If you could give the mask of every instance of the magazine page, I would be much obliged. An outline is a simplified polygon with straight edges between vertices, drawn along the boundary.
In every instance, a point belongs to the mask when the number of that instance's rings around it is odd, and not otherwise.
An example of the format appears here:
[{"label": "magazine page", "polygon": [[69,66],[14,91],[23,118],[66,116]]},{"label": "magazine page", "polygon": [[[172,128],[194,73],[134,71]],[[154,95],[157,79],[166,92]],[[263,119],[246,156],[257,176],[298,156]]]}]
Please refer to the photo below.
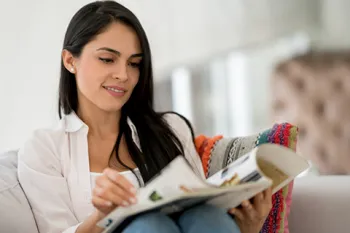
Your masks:
[{"label": "magazine page", "polygon": [[[309,165],[307,161],[292,150],[283,146],[275,144],[264,144],[254,149],[208,179],[208,182],[221,186],[230,185],[235,185],[239,187],[243,184],[247,184],[247,190],[234,192],[233,190],[225,195],[210,200],[209,203],[224,208],[232,208],[237,206],[244,200],[248,200],[250,199],[260,192],[271,186],[273,194],[282,188],[294,179],[299,174],[308,169]],[[251,184],[256,183],[255,186]]]},{"label": "magazine page", "polygon": [[272,180],[273,193],[278,191],[290,182],[297,176],[309,168],[309,165],[306,159],[302,157],[290,149],[279,145],[273,144],[264,144],[259,147],[256,153],[258,168],[262,174],[268,177]]},{"label": "magazine page", "polygon": [[154,211],[159,211],[169,214],[180,211],[198,204],[205,202],[220,207],[229,209],[240,205],[243,200],[248,200],[272,185],[274,187],[273,192],[275,192],[287,184],[296,176],[307,169],[308,165],[306,161],[291,150],[287,148],[273,144],[264,144],[252,150],[206,180],[204,180],[196,175],[189,164],[183,156],[179,156],[175,159],[144,187],[139,189],[137,194],[138,204],[127,207],[118,207],[97,224],[105,229],[105,233],[111,232],[120,224],[126,220],[145,212]]},{"label": "magazine page", "polygon": [[147,211],[156,210],[169,213],[179,211],[187,206],[190,206],[198,202],[202,202],[212,195],[216,195],[214,193],[208,194],[194,194],[192,190],[206,190],[212,187],[195,174],[189,164],[183,156],[179,156],[175,159],[144,187],[140,188],[137,193],[137,197],[138,203],[128,207],[118,207],[97,224],[101,227],[106,228],[105,232],[109,232],[128,217]]},{"label": "magazine page", "polygon": [[239,184],[250,182],[254,182],[258,181],[263,178],[261,172],[257,169],[256,154],[257,149],[253,149],[253,150],[242,156],[241,157],[213,175],[206,180],[209,184],[221,187],[233,186]]},{"label": "magazine page", "polygon": [[229,209],[238,206],[243,200],[247,200],[254,196],[258,193],[264,190],[272,184],[271,180],[264,176],[257,167],[256,153],[259,148],[255,148],[232,163],[207,179],[207,183],[221,187],[231,187],[231,190],[224,195],[214,198],[208,201],[208,203],[216,206]]}]

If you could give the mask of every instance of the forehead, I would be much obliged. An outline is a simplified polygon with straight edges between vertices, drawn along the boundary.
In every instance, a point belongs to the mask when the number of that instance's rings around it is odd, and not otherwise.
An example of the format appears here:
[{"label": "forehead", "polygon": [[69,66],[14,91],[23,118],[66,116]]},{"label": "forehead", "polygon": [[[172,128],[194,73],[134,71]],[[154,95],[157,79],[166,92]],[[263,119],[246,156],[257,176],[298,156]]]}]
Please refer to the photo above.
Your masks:
[{"label": "forehead", "polygon": [[129,56],[133,54],[137,54],[142,52],[140,44],[139,39],[135,31],[131,27],[119,22],[114,22],[106,28],[103,32],[96,36],[94,40],[90,42],[87,46],[88,47],[96,49],[103,47],[111,48],[118,51],[123,55]]}]

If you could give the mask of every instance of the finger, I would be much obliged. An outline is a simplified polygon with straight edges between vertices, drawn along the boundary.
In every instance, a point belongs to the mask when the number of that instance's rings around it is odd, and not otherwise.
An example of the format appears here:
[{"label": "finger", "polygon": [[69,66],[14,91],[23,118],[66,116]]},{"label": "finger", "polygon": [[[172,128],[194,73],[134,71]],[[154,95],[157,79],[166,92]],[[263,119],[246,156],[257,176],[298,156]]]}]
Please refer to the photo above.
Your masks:
[{"label": "finger", "polygon": [[259,193],[254,196],[254,204],[261,202],[264,200],[264,193],[262,192]]},{"label": "finger", "polygon": [[93,191],[94,195],[96,195],[114,203],[115,204],[119,205],[126,206],[129,204],[135,204],[137,201],[135,197],[131,195],[119,186],[117,185],[108,178],[103,176],[102,176],[97,180],[96,181],[96,186],[94,190]]},{"label": "finger", "polygon": [[250,201],[248,200],[246,200],[242,202],[242,207],[247,210],[253,210],[254,208]]},{"label": "finger", "polygon": [[234,217],[242,221],[244,220],[244,215],[242,211],[236,208],[233,208],[229,210],[229,212],[230,214],[236,216]]},{"label": "finger", "polygon": [[93,195],[95,198],[95,196],[100,198],[106,201],[112,202],[114,205],[121,206],[130,206],[128,205],[132,204],[129,198],[124,196],[115,194],[115,193],[108,189],[106,189],[99,187],[95,187],[93,191]]},{"label": "finger", "polygon": [[194,190],[191,189],[186,187],[187,186],[182,185],[181,184],[180,189],[186,193],[192,193]]},{"label": "finger", "polygon": [[242,210],[243,212],[246,216],[247,217],[251,220],[255,220],[253,219],[255,218],[257,214],[256,212],[257,212],[254,207],[251,203],[250,201],[246,200],[242,202]]},{"label": "finger", "polygon": [[[115,183],[116,182],[111,181],[108,177],[104,176],[101,176],[96,179],[96,188],[98,188],[102,189],[97,192],[110,192],[118,196],[131,204],[135,203],[135,194],[130,194],[130,192],[128,192],[120,186]],[[96,195],[100,195],[102,194],[98,194]]]},{"label": "finger", "polygon": [[254,207],[257,213],[257,214],[256,218],[261,219],[266,219],[270,212],[272,207],[272,197],[271,195],[269,199],[268,197],[265,198],[263,193],[258,193],[254,198]]},{"label": "finger", "polygon": [[262,219],[266,218],[266,217],[270,211],[270,210],[266,204],[266,202],[263,198],[263,194],[261,192],[259,196],[259,194],[254,197],[254,208],[256,212],[256,214],[255,218],[258,219]]},{"label": "finger", "polygon": [[261,191],[261,193],[256,194],[254,198],[254,207],[259,213],[259,211],[261,208],[262,204],[264,201],[264,195]]},{"label": "finger", "polygon": [[131,195],[134,196],[135,196],[136,192],[136,190],[134,186],[122,175],[118,174],[120,173],[115,170],[110,168],[108,168],[103,171],[103,174],[107,176],[111,181],[119,186]]},{"label": "finger", "polygon": [[269,213],[272,207],[272,189],[271,187],[269,188],[268,189],[264,191],[264,202],[266,206],[267,206],[267,208]]},{"label": "finger", "polygon": [[267,189],[263,191],[263,195],[265,200],[267,199],[267,200],[271,199],[272,195],[272,187],[271,187],[267,188]]},{"label": "finger", "polygon": [[98,209],[102,209],[104,210],[112,207],[113,205],[113,203],[109,201],[104,200],[104,199],[97,196],[93,196],[91,201],[94,206]]}]

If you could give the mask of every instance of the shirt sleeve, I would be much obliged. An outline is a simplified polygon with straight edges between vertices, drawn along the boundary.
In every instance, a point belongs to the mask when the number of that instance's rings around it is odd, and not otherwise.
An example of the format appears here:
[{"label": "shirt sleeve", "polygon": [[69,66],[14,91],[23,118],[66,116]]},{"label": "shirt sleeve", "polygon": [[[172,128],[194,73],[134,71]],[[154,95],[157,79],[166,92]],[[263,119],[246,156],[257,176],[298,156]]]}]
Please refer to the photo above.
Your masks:
[{"label": "shirt sleeve", "polygon": [[177,114],[173,113],[168,113],[164,115],[164,116],[167,122],[181,142],[182,143],[185,155],[184,155],[186,159],[190,164],[195,173],[204,179],[205,177],[203,168],[201,160],[199,154],[197,153],[193,139],[193,133],[191,127],[188,122]]},{"label": "shirt sleeve", "polygon": [[19,151],[18,172],[18,177],[21,185],[27,197],[30,204],[40,233],[75,233],[79,223],[74,214],[70,197],[67,181],[63,176],[59,157],[56,146],[53,139],[49,133],[45,131],[36,131],[32,136]]}]

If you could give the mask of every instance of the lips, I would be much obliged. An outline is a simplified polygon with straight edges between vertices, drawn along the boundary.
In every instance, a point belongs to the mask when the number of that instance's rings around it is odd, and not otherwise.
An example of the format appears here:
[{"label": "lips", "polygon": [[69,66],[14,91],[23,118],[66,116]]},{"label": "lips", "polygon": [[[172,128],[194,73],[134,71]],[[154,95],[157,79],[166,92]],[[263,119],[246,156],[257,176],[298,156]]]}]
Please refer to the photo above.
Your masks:
[{"label": "lips", "polygon": [[126,91],[126,89],[116,86],[102,86],[109,91],[111,91],[117,93],[125,93]]},{"label": "lips", "polygon": [[103,86],[104,89],[112,96],[118,98],[125,96],[127,91],[126,89],[118,86]]}]

